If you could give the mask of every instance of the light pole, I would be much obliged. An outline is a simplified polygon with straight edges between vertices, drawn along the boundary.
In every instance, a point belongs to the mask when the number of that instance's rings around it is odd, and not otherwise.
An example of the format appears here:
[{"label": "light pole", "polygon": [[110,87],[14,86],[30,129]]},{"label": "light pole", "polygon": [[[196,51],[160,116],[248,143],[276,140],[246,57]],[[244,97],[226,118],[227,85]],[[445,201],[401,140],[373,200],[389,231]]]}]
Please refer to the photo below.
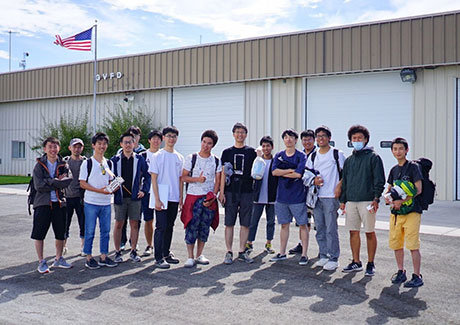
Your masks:
[{"label": "light pole", "polygon": [[14,32],[10,30],[8,31],[9,35],[9,72],[11,72],[11,54],[12,48],[11,50],[12,46],[11,47],[12,40],[12,33],[17,33],[19,32]]}]

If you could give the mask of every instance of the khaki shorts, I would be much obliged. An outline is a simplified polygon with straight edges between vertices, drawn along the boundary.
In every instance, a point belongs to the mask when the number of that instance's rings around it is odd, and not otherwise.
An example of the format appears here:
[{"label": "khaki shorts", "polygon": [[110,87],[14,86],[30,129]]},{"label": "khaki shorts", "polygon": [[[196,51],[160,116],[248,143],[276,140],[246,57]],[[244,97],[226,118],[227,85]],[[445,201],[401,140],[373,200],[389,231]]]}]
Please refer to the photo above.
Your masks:
[{"label": "khaki shorts", "polygon": [[396,250],[403,249],[404,245],[404,240],[406,243],[406,248],[410,250],[416,250],[420,248],[420,242],[419,235],[421,219],[421,214],[416,212],[412,212],[405,215],[396,215],[391,214],[390,221],[389,242],[389,246],[392,250]]},{"label": "khaki shorts", "polygon": [[368,211],[367,208],[373,201],[361,201],[359,202],[347,202],[345,207],[346,215],[346,226],[348,230],[353,231],[361,231],[361,224],[362,224],[366,233],[370,233],[375,231],[376,214]]},{"label": "khaki shorts", "polygon": [[123,198],[123,202],[122,205],[114,204],[115,212],[115,219],[116,221],[120,221],[124,220],[128,218],[130,220],[140,220],[141,218],[141,201],[139,200],[134,201],[130,198]]}]

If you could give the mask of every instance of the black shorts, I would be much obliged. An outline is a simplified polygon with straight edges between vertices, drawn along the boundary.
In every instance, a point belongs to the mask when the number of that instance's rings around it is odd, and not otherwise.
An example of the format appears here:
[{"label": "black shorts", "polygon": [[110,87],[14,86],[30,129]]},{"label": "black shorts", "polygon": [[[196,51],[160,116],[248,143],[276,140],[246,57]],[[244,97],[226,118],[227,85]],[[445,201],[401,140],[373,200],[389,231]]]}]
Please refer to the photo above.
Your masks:
[{"label": "black shorts", "polygon": [[66,211],[65,207],[60,207],[58,202],[53,202],[52,206],[40,206],[34,209],[33,222],[33,227],[32,231],[31,238],[37,240],[44,240],[49,229],[50,225],[52,225],[56,240],[65,240],[66,220]]},{"label": "black shorts", "polygon": [[239,213],[240,225],[242,226],[249,227],[250,225],[252,215],[253,203],[253,193],[243,193],[236,195],[236,199],[237,200],[233,201],[233,196],[231,192],[225,194],[226,201],[225,202],[225,226],[234,226],[236,222],[237,216]]}]

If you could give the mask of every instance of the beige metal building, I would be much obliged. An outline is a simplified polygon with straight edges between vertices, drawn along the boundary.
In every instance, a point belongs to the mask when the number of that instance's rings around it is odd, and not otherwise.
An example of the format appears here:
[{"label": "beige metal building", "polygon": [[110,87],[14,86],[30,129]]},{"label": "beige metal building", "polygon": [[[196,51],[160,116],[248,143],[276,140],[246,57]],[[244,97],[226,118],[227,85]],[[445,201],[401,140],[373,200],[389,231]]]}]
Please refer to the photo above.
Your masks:
[{"label": "beige metal building", "polygon": [[[324,124],[332,128],[334,145],[348,154],[352,153],[345,134],[350,125],[358,123],[368,126],[371,133],[371,143],[383,158],[387,172],[395,162],[387,145],[395,136],[403,136],[410,141],[412,158],[427,157],[435,162],[432,176],[437,184],[438,200],[460,200],[459,98],[460,60],[460,11],[309,31],[197,46],[101,60],[98,64],[97,87],[97,123],[118,103],[127,109],[140,107],[154,115],[159,125],[175,124],[181,132],[177,150],[186,155],[198,149],[200,133],[207,128],[214,128],[221,137],[215,151],[219,155],[223,148],[232,144],[231,127],[237,121],[244,121],[249,127],[248,144],[256,146],[261,135],[271,134],[280,148],[282,130],[291,127],[300,130]],[[56,120],[64,113],[79,114],[92,111],[93,62],[83,62],[74,64],[0,74],[0,174],[28,174],[32,170],[36,153],[31,151],[32,139],[40,131],[43,119]],[[404,68],[410,78],[416,78],[415,82],[403,82],[400,73]]]}]

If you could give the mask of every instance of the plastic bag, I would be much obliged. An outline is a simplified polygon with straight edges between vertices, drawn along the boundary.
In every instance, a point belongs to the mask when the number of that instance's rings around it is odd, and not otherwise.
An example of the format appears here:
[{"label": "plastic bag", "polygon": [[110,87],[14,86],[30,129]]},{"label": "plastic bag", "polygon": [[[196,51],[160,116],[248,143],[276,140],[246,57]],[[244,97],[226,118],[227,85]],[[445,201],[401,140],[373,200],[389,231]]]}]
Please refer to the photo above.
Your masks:
[{"label": "plastic bag", "polygon": [[257,158],[254,160],[252,168],[251,173],[252,178],[256,180],[260,180],[263,178],[266,166],[266,163],[263,158],[259,157],[255,157]]}]

